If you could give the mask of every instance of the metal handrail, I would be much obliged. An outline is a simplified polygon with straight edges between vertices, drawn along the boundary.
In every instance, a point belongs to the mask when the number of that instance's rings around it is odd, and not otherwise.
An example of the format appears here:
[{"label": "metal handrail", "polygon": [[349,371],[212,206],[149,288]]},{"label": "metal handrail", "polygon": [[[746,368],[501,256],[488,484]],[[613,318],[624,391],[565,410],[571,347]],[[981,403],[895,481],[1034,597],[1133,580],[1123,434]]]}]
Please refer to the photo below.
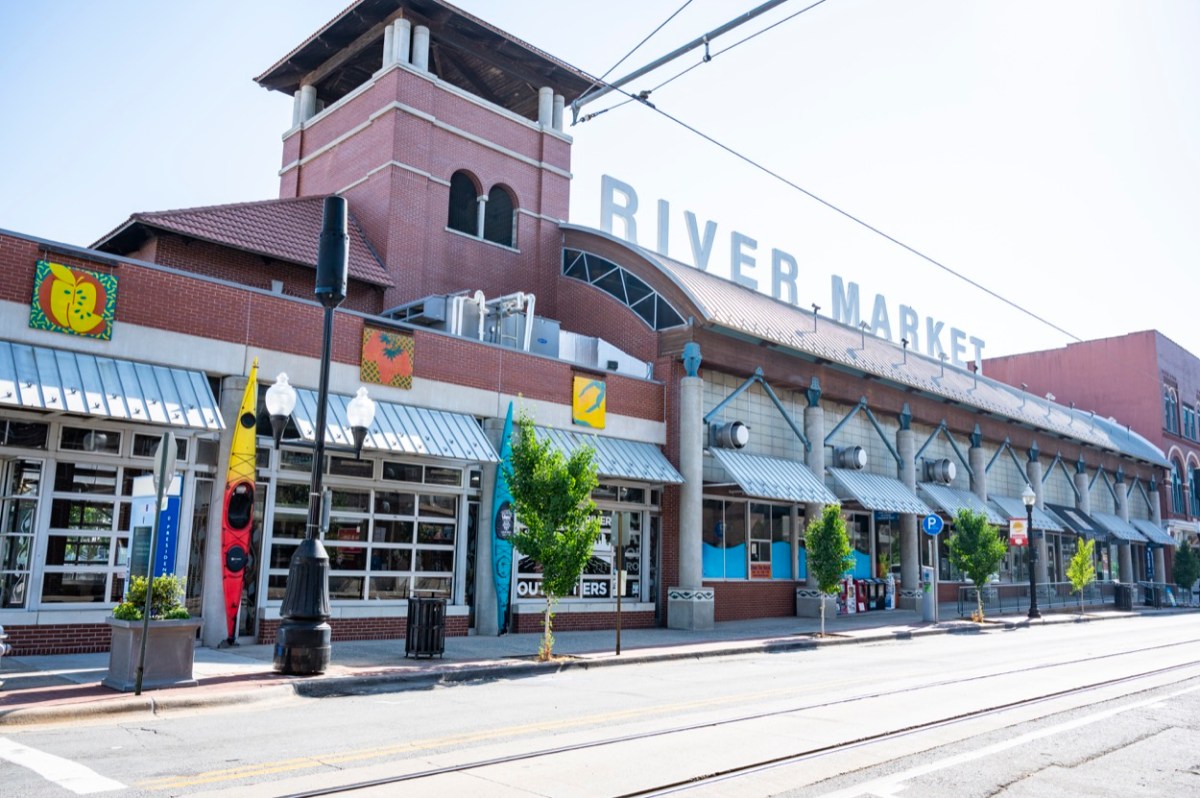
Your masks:
[{"label": "metal handrail", "polygon": [[[982,587],[984,614],[1013,613],[1029,609],[1029,585],[1025,583],[990,583]],[[1068,581],[1037,584],[1037,600],[1040,608],[1078,607],[1081,599]],[[1116,605],[1116,583],[1108,581],[1096,581],[1088,585],[1083,592],[1083,607],[1093,606]],[[958,587],[958,613],[960,617],[970,617],[976,610],[977,587],[973,584]]]}]

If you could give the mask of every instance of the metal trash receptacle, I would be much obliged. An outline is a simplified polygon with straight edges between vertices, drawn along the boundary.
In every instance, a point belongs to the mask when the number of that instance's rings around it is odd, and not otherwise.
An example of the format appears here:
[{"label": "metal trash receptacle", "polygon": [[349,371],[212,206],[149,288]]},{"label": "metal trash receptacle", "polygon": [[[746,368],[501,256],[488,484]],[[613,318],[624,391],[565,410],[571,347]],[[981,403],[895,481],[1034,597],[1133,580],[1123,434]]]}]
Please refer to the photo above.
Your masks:
[{"label": "metal trash receptacle", "polygon": [[1133,611],[1133,592],[1132,585],[1119,583],[1115,585],[1115,609],[1122,611]]},{"label": "metal trash receptacle", "polygon": [[406,657],[423,657],[442,656],[444,652],[445,618],[446,600],[441,598],[431,598],[409,597],[408,608],[405,651]]}]

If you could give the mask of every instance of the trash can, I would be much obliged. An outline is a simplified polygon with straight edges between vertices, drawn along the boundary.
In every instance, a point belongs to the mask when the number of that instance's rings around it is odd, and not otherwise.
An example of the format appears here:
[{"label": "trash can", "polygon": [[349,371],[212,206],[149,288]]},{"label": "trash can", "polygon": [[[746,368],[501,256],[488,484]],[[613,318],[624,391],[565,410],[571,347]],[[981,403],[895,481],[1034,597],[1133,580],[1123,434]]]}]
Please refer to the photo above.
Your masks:
[{"label": "trash can", "polygon": [[444,650],[445,609],[446,605],[445,599],[428,597],[410,597],[408,601],[408,609],[405,652],[407,657],[442,657]]},{"label": "trash can", "polygon": [[1115,609],[1121,611],[1132,611],[1133,607],[1133,594],[1132,585],[1120,583],[1115,583]]}]

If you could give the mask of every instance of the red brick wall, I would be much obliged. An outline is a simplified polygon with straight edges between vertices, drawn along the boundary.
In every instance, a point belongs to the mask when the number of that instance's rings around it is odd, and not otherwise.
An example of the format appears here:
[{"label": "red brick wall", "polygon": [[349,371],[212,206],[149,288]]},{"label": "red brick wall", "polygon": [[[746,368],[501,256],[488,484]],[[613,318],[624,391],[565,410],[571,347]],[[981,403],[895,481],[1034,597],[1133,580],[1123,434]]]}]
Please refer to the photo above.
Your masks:
[{"label": "red brick wall", "polygon": [[795,616],[795,591],[798,583],[794,581],[774,580],[770,581],[737,581],[704,583],[715,591],[715,618],[717,622],[769,617]]},{"label": "red brick wall", "polygon": [[[553,632],[575,631],[612,630],[616,625],[616,611],[606,612],[556,613],[553,619]],[[542,614],[524,613],[514,613],[512,632],[517,633],[537,633],[543,631],[543,618]],[[655,627],[653,611],[621,612],[621,628],[626,629],[641,629]]]},{"label": "red brick wall", "polygon": [[[331,637],[334,641],[405,639],[407,631],[407,615],[397,615],[363,618],[331,619],[329,623],[331,628]],[[446,617],[444,627],[446,637],[466,636],[468,632],[468,617],[455,615]],[[258,644],[271,644],[275,642],[280,622],[279,620],[264,620],[259,623]]]},{"label": "red brick wall", "polygon": [[13,647],[13,654],[17,656],[33,656],[84,653],[95,653],[109,651],[111,644],[111,628],[106,624],[79,624],[23,625],[5,624],[4,629],[9,638],[7,642]]}]

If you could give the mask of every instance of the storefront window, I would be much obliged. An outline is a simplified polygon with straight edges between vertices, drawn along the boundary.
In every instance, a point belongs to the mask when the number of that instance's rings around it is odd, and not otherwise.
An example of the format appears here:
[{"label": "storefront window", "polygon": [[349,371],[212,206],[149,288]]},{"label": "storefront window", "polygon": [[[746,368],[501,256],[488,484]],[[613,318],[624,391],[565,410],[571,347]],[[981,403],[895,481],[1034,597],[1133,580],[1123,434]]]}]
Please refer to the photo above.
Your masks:
[{"label": "storefront window", "polygon": [[717,579],[744,579],[748,577],[746,521],[747,503],[742,501],[730,501],[718,499],[708,499],[703,502],[702,512],[703,534],[703,577]]},{"label": "storefront window", "polygon": [[[385,489],[377,490],[339,486],[331,489],[330,525],[323,542],[330,559],[330,598],[341,600],[376,600],[405,599],[417,593],[451,599],[460,496]],[[281,599],[286,585],[286,572],[297,541],[303,539],[307,523],[308,484],[282,482],[277,485],[270,562],[273,573],[268,577],[268,599]],[[421,477],[428,469],[389,469],[385,462],[384,474]],[[445,469],[461,475],[460,469]]]},{"label": "storefront window", "polygon": [[36,507],[41,484],[42,465],[39,461],[16,459],[0,463],[0,554],[0,609],[25,607],[28,597],[34,542]]},{"label": "storefront window", "polygon": [[86,427],[63,427],[61,431],[60,449],[72,451],[83,451],[95,453],[116,454],[120,451],[121,436],[119,432],[108,430],[97,430]]},{"label": "storefront window", "polygon": [[48,424],[0,418],[0,446],[8,446],[32,449],[46,449],[49,431]]}]

